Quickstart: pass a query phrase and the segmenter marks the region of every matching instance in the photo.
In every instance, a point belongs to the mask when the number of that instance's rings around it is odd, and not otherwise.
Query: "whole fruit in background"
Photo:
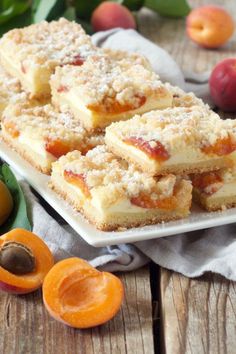
[[[186,26],[186,30],[189,37],[191,39],[198,44],[206,48],[216,48],[226,43],[232,35],[234,31],[234,24],[233,20],[231,16],[227,11],[222,8],[218,6],[212,5],[207,5],[195,9],[191,11],[187,18]]]
[[[103,31],[118,27],[126,29],[136,29],[136,23],[134,17],[130,11],[125,7],[117,3],[109,2],[107,1],[100,4],[94,11],[92,15],[91,22],[94,31]]]
[[[228,58],[218,63],[214,68],[212,72],[209,80],[209,84],[211,96],[215,104],[220,108],[225,111],[232,111],[230,112],[236,111],[236,58]]]
[[[0,225],[1,225],[6,221],[10,214],[13,208],[13,200],[11,195],[6,185],[0,180]]]

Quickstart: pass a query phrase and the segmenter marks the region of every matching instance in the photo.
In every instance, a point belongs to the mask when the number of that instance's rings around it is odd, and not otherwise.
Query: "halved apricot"
[[[107,272],[101,272],[92,267],[89,263],[79,258],[70,258],[59,262],[51,269],[45,278],[43,285],[43,301],[48,311],[55,319],[75,328],[88,328],[103,324],[115,316],[119,309],[122,303],[124,292],[123,286],[119,278],[112,274]]]
[[[49,249],[42,239],[41,239],[32,232],[22,229],[17,228],[7,233],[0,237],[0,289],[10,293],[19,294],[23,294],[31,292],[41,287],[45,276],[54,264],[53,256]]]

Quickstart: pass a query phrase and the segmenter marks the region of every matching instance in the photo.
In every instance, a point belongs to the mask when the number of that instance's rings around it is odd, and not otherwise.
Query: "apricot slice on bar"
[[[125,144],[132,145],[136,147],[142,151],[151,158],[161,162],[162,161],[168,160],[170,157],[168,152],[160,141],[146,141],[141,138],[142,137],[135,138],[137,137],[131,137],[129,138],[124,140]]]
[[[67,155],[66,154],[71,151],[71,146],[67,143],[60,140],[47,140],[45,146],[45,150],[53,155],[54,157],[59,158],[63,155]]]
[[[65,170],[64,173],[64,177],[67,182],[72,184],[80,188],[87,198],[91,198],[90,190],[89,189],[87,185],[85,180],[85,176],[82,174],[77,174],[72,172],[74,171]]]
[[[176,209],[177,205],[177,198],[174,196],[169,197],[162,199],[157,200],[151,199],[152,198],[148,195],[142,194],[138,196],[131,199],[131,203],[140,207],[150,209],[154,208],[168,210],[172,210]]]
[[[67,325],[77,328],[88,328],[103,324],[115,316],[121,306],[124,293],[123,286],[119,278],[112,274],[107,272],[101,272],[92,267],[89,263],[79,258],[69,258],[57,263],[49,272],[45,278],[43,285],[43,300],[46,307],[51,316]]]
[[[31,292],[41,287],[45,276],[54,264],[53,255],[43,240],[31,232],[26,230],[17,228],[5,234],[0,237],[0,289],[7,292],[17,294],[23,294]]]

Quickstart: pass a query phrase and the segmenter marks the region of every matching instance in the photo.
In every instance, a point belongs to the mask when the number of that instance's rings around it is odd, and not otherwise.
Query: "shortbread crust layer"
[[[132,119],[126,122],[120,122],[112,124],[106,128],[105,141],[109,149],[114,153],[130,162],[134,163],[145,172],[155,175],[170,173],[178,174],[187,173],[195,173],[214,170],[230,166],[236,157],[236,121],[228,119],[222,121],[217,114],[204,107],[196,106],[191,107],[179,107],[171,108],[160,111],[155,111],[149,112],[141,116],[136,116]]]
[[[156,179],[145,174],[137,170],[133,165],[129,165],[123,160],[108,152],[105,146],[98,146],[83,156],[78,152],[72,152],[61,158],[53,164],[50,186],[61,196],[78,211],[82,212],[89,221],[96,225],[97,228],[104,230],[112,230],[122,227],[127,228],[183,218],[189,214],[189,210],[191,203],[191,195],[192,187],[189,181],[183,180],[171,175]]]

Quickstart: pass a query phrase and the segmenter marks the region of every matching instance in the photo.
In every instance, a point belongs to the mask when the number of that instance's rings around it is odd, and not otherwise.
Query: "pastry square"
[[[196,95],[192,92],[186,92],[180,88],[176,86],[172,86],[171,84],[167,83],[165,83],[165,87],[171,92],[173,96],[173,100],[172,105],[174,107],[185,107],[200,106],[210,109],[208,105],[203,102],[203,100],[195,96]]]
[[[102,230],[114,230],[118,228],[128,228],[183,218],[188,215],[192,197],[192,187],[191,182],[172,175],[168,175],[164,177],[152,177],[136,169],[134,165],[129,165],[126,161],[119,158],[107,150],[106,146],[102,145],[91,150],[83,157],[79,151],[74,151],[60,158],[57,162],[53,163],[50,186],[54,190],[67,201],[74,206],[76,210],[82,212],[88,220]]]
[[[81,65],[88,55],[96,52],[96,47],[92,45],[90,38],[84,31],[79,24],[62,19],[57,21],[53,21],[49,23],[45,21],[40,23],[31,25],[27,27],[19,29],[14,29],[4,34],[0,41],[0,59],[3,66],[8,73],[19,79],[25,91],[29,92],[32,97],[50,96],[50,91],[49,80],[51,75],[54,71],[56,66],[60,65],[64,65],[69,63],[73,65]]]
[[[52,98],[53,103],[61,110],[70,110],[81,122],[85,128],[89,130],[102,129],[114,121],[122,120],[126,120],[137,113],[142,113],[154,109],[161,109],[171,106],[172,102],[172,95],[161,82],[156,74],[138,63],[131,64],[130,59],[115,60],[106,55],[102,56],[90,56],[83,65],[79,67],[69,65],[61,67],[57,67],[55,73],[51,78]]]
[[[222,210],[236,206],[236,166],[226,169],[221,169],[217,171],[207,172],[209,173],[197,174],[191,175],[191,178],[193,186],[193,198],[200,206],[209,211]]]
[[[236,121],[231,119],[223,120],[215,113],[204,107],[198,106],[194,106],[189,108],[181,107],[171,108],[160,111],[153,111],[140,116],[136,116],[128,121],[113,123],[106,129],[105,142],[111,151],[121,157],[135,164],[145,172],[155,175],[170,173],[178,174],[187,173],[199,173],[218,169],[229,166],[236,157]]]
[[[43,173],[50,174],[51,168],[51,164],[61,156],[73,150],[78,150],[85,154],[90,149],[104,142],[103,134],[93,136],[85,130],[74,117],[67,113],[59,113],[49,104],[39,106],[34,105],[32,101],[25,102],[15,105],[9,105],[4,112],[2,122],[2,139],[24,158]]]
[[[20,96],[21,90],[21,86],[19,80],[16,79],[7,74],[7,73],[0,65],[0,119],[1,121],[1,116],[3,111],[9,103],[11,101],[18,98]]]

